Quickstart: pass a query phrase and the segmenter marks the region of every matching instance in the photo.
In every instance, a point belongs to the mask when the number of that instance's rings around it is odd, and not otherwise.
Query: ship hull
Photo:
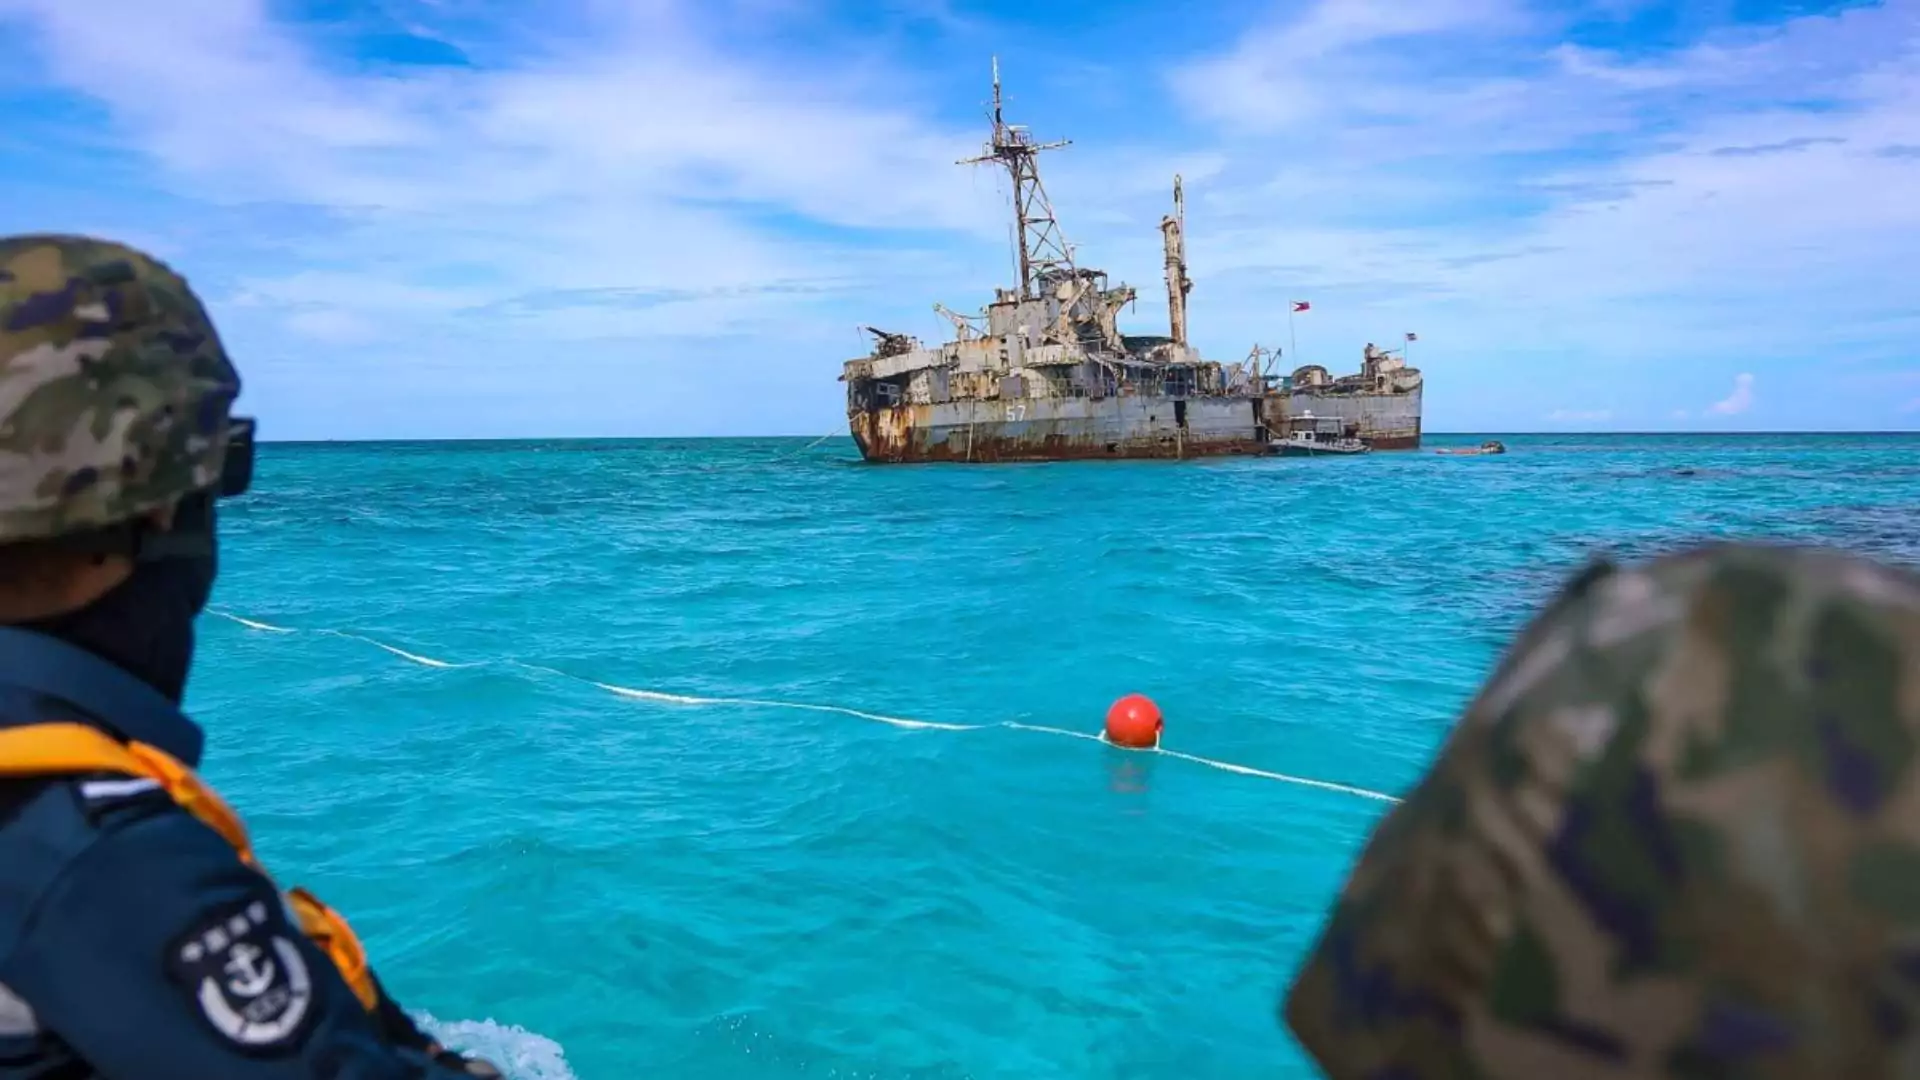
[[[1374,392],[1336,393],[1297,391],[1291,394],[1288,409],[1291,416],[1337,417],[1344,421],[1346,430],[1364,441],[1374,450],[1411,450],[1420,448],[1422,433],[1423,386],[1417,385],[1408,391],[1385,393]]]
[[[1266,401],[1252,397],[1199,397],[1184,399],[1125,396],[1101,399],[1083,398],[964,401],[874,407],[850,415],[850,431],[864,459],[878,463],[1175,459],[1267,454],[1269,434],[1264,417]]]

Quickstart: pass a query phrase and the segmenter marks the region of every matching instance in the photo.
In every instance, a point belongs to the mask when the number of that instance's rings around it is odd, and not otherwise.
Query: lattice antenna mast
[[[1037,295],[1037,283],[1043,276],[1057,269],[1073,270],[1072,257],[1039,176],[1036,159],[1039,152],[1071,145],[1069,139],[1036,144],[1024,126],[1005,123],[1001,86],[997,57],[993,61],[993,136],[983,155],[963,160],[958,164],[975,164],[994,161],[1005,167],[1012,176],[1021,299],[1034,299]]]

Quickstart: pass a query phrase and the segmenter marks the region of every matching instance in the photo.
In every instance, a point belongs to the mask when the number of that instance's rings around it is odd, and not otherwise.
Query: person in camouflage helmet
[[[1920,1076],[1920,577],[1842,553],[1793,547],[1715,545],[1619,571],[1602,566],[1582,576],[1526,629],[1459,723],[1429,773],[1375,830],[1282,1007],[1283,1020],[1332,1080],[1623,1080],[1627,1078],[1859,1080]]]
[[[245,493],[252,475],[253,422],[230,414],[241,383],[201,302],[181,277],[154,258],[118,243],[79,236],[31,235],[0,238],[0,1077],[113,1077],[119,1080],[318,1077],[414,1078],[500,1076],[491,1064],[445,1051],[419,1030],[378,984],[346,922],[301,889],[282,894],[255,861],[240,822],[196,776],[204,735],[180,708],[192,654],[193,627],[217,576],[215,501]]]
[[[198,300],[179,277],[129,248],[91,240],[23,237],[0,246],[0,296],[6,320],[0,326],[0,357],[5,358],[5,397],[0,399],[0,545],[43,541],[155,519],[184,498],[209,490],[221,477],[229,445],[230,410],[241,384]]]

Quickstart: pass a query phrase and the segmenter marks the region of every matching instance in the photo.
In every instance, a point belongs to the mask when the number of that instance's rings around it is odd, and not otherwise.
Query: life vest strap
[[[253,852],[247,829],[232,808],[189,767],[158,748],[137,742],[123,743],[96,728],[73,722],[53,722],[0,729],[0,776],[17,778],[109,772],[153,780],[182,808],[227,840],[245,864],[268,877]],[[379,1000],[362,944],[345,919],[306,890],[298,887],[284,892],[289,908],[303,931],[334,964],[367,1011],[376,1010]]]

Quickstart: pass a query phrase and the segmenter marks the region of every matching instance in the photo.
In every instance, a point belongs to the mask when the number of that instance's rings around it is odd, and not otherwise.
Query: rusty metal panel
[[[1115,398],[1097,402],[1086,398],[1052,398],[902,407],[858,413],[852,419],[853,433],[864,457],[876,461],[1028,461],[1082,459],[1174,458],[1264,454],[1269,451],[1250,398],[1195,399],[1188,404],[1188,428],[1177,427],[1171,402],[1165,399]]]
[[[1316,417],[1338,417],[1357,430],[1357,435],[1376,449],[1417,449],[1421,442],[1421,431],[1423,386],[1418,385],[1405,393],[1365,393],[1339,394],[1296,391],[1291,396],[1289,411],[1295,418],[1309,412]]]
[[[913,373],[907,380],[906,385],[905,400],[914,404],[932,404],[930,372],[925,369]]]
[[[964,372],[978,372],[991,368],[998,355],[999,344],[989,338],[957,344],[957,368]]]
[[[902,354],[876,358],[871,361],[869,378],[888,378],[942,364],[946,360],[939,350],[918,349]]]

